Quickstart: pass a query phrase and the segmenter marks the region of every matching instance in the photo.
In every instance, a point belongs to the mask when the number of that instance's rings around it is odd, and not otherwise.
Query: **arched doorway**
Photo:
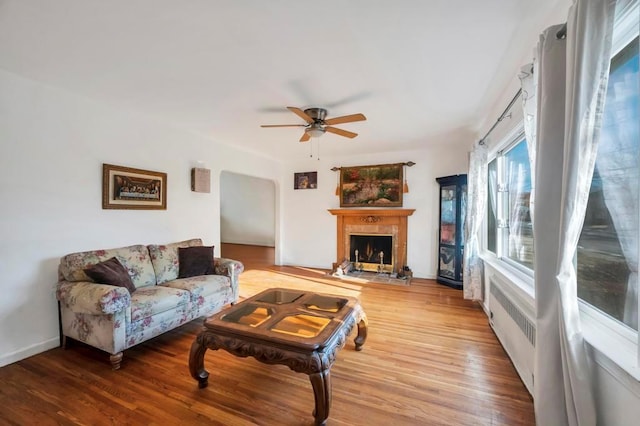
[[[273,265],[275,261],[276,229],[276,184],[271,180],[226,171],[222,171],[220,178],[220,230],[221,256],[237,259],[248,265],[261,264]]]

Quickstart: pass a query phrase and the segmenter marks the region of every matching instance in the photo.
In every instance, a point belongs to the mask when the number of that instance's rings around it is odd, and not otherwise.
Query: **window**
[[[637,37],[629,43],[613,57],[612,61],[601,134],[585,219],[577,250],[577,274],[579,298],[630,328],[638,331],[638,267],[640,178],[640,130],[638,123],[640,98],[638,41]]]
[[[575,257],[580,315],[586,339],[605,358],[640,381],[640,365],[639,296],[638,268],[640,261],[640,125],[640,109],[639,0],[622,3],[616,13],[610,74],[601,132],[585,218]],[[533,277],[533,243],[531,209],[531,173],[526,141],[521,129],[516,129],[497,146],[498,151],[488,164],[488,191],[485,248],[499,258],[496,267],[510,266],[511,283],[526,290],[533,281],[522,275],[511,273],[519,271]],[[621,380],[626,377],[614,369],[609,371]]]
[[[495,253],[498,257],[518,264],[530,270],[533,270],[533,233],[530,209],[531,181],[531,172],[526,140],[520,133],[507,150],[498,153],[497,157],[488,164],[488,220],[487,249]]]

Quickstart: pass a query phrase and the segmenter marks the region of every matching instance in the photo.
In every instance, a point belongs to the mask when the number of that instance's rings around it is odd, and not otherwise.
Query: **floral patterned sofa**
[[[62,342],[66,348],[68,337],[80,341],[109,353],[113,369],[119,369],[124,350],[199,317],[210,315],[219,311],[226,305],[238,300],[238,276],[244,269],[243,263],[230,259],[215,258],[214,275],[202,275],[179,279],[179,248],[202,246],[200,238],[164,245],[136,245],[119,248],[75,253],[64,256],[60,261],[56,295],[60,306]],[[131,294],[128,288],[96,283],[85,273],[85,269],[115,257],[128,272],[135,289]]]

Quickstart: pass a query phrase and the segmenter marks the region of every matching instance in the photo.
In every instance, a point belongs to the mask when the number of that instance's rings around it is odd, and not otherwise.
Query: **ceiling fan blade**
[[[328,126],[324,129],[328,132],[336,134],[342,136],[350,138],[355,138],[358,134],[356,133],[333,127]]]
[[[367,119],[366,118],[363,114],[359,113],[357,114],[347,115],[324,120],[325,124],[330,125],[346,123],[353,122],[361,121],[365,121]]]
[[[299,108],[295,107],[288,107],[286,108],[297,115],[308,123],[311,124],[314,122],[313,118],[312,118]]]
[[[264,128],[277,127],[306,127],[306,125],[302,124],[293,124],[289,125],[262,125],[260,126]]]
[[[310,140],[311,136],[305,131],[302,137],[300,138],[300,142],[305,142]]]

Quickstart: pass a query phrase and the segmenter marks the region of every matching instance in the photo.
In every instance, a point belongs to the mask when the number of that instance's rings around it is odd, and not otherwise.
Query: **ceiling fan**
[[[319,137],[326,132],[333,133],[344,137],[353,138],[358,134],[331,126],[333,125],[361,121],[365,121],[366,117],[360,113],[326,119],[327,109],[314,107],[303,110],[295,107],[287,107],[290,111],[294,113],[304,120],[307,124],[264,125],[260,127],[305,127],[304,132],[299,142],[304,142],[309,141],[311,137]]]

